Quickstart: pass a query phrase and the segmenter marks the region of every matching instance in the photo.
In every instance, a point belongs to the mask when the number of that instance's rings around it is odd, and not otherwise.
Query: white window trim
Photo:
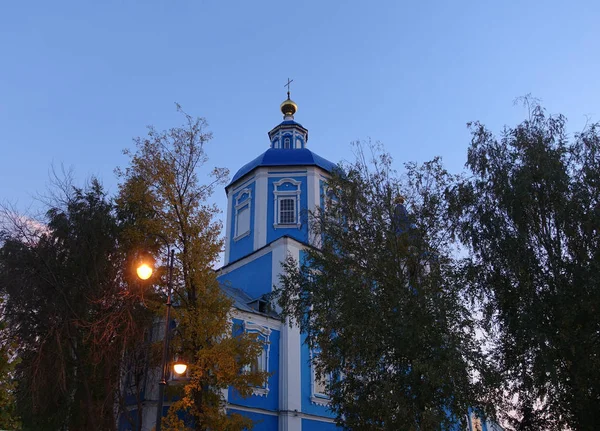
[[[270,335],[272,331],[270,328],[256,324],[256,323],[246,321],[244,324],[244,331],[247,333],[255,333],[264,338],[265,341],[264,346],[265,352],[265,356],[264,371],[269,373],[270,345]],[[267,396],[269,392],[269,383],[267,378],[264,387],[253,387],[252,391],[254,395],[263,396]]]
[[[250,235],[251,230],[252,226],[251,221],[251,208],[252,194],[251,189],[245,188],[238,193],[235,200],[235,218],[234,225],[235,223],[234,241],[237,241],[245,237]],[[238,215],[241,210],[247,206],[249,213],[248,229],[244,232],[240,233],[238,231]],[[241,197],[246,195],[248,196],[244,200],[240,200]]]
[[[315,352],[312,349],[310,353],[311,385],[311,403],[324,406],[329,406],[331,399],[329,395],[315,392],[316,382],[317,377],[316,372],[316,367],[314,363],[316,356]],[[331,379],[331,376],[328,377]]]
[[[273,183],[274,187],[273,194],[274,192],[274,221],[273,226],[275,229],[280,228],[301,228],[300,215],[300,211],[301,181],[297,181],[291,178],[285,178]],[[284,198],[291,198],[295,199],[295,217],[296,223],[290,224],[283,224],[279,222],[280,212],[280,199]],[[278,190],[279,187],[286,183],[290,183],[296,187],[296,190]]]

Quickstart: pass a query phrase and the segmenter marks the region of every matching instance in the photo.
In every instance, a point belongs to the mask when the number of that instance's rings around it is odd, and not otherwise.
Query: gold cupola
[[[298,108],[296,103],[290,99],[289,94],[288,92],[288,97],[280,106],[281,112],[282,112],[284,116],[284,120],[291,120],[294,118],[294,114],[296,113]]]

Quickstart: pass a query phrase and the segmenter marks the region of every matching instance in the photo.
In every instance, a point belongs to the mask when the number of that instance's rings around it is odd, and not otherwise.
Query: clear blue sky
[[[50,164],[73,166],[79,183],[96,174],[111,192],[118,190],[112,169],[127,162],[120,150],[132,145],[131,138],[145,133],[146,124],[162,129],[181,124],[173,102],[179,102],[189,114],[206,117],[215,138],[207,149],[213,165],[228,167],[233,172],[268,147],[267,132],[282,119],[277,107],[285,97],[284,82],[293,77],[292,97],[300,106],[295,118],[310,130],[309,148],[332,161],[351,158],[350,141],[370,138],[384,142],[399,167],[403,161],[424,161],[440,154],[451,171],[462,170],[470,137],[464,123],[480,119],[496,131],[525,117],[524,109],[513,106],[514,98],[530,93],[541,99],[550,112],[568,115],[570,131],[580,130],[588,116],[600,121],[600,2],[554,1],[260,1],[190,0],[134,1],[3,1],[0,8],[0,199],[27,208],[36,192],[44,190]],[[226,202],[222,189],[214,199],[223,208]]]

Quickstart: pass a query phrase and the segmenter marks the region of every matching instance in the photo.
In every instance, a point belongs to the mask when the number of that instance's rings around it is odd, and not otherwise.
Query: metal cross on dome
[[[290,85],[293,81],[293,78],[291,81],[288,77],[287,83],[283,86],[286,87],[287,87],[287,94],[289,100],[290,98]]]

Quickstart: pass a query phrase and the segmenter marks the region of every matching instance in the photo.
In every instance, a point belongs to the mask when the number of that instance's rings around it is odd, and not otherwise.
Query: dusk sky
[[[132,146],[132,137],[146,134],[146,124],[163,129],[183,124],[173,105],[177,101],[190,115],[206,117],[214,138],[207,148],[211,166],[226,166],[232,173],[269,147],[267,132],[282,120],[279,105],[286,96],[284,85],[288,77],[292,79],[292,98],[300,106],[295,119],[309,130],[308,148],[330,160],[352,159],[350,141],[370,139],[383,142],[399,169],[405,161],[423,162],[439,154],[452,172],[462,171],[469,142],[468,121],[481,120],[496,132],[525,118],[525,108],[512,105],[515,98],[529,93],[540,99],[549,112],[566,114],[570,132],[579,132],[588,119],[600,122],[600,1],[551,1],[265,1],[181,0],[169,1],[4,1],[0,7],[0,202],[16,204],[22,211],[40,206],[32,198],[46,187],[50,165],[72,167],[79,185],[92,175],[98,176],[111,194],[118,190],[113,168],[128,163],[121,150]],[[221,188],[213,199],[223,210],[227,201]]]

